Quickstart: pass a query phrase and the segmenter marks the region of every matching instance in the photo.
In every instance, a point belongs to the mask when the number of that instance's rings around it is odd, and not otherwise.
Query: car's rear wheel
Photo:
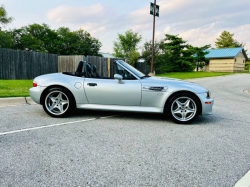
[[[45,92],[45,94],[43,103],[43,107],[46,113],[53,117],[63,117],[70,114],[70,113],[75,107],[74,103],[74,99],[71,93],[67,90],[63,88],[52,88]]]
[[[198,116],[200,113],[200,111],[201,109],[199,100],[192,94],[188,93],[178,93],[171,98],[167,104],[166,108],[167,116],[175,122],[179,124],[188,124],[195,120]]]

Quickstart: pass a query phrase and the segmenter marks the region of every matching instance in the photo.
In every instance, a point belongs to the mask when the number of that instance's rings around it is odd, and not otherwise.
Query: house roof
[[[212,49],[204,50],[209,52],[209,54],[205,55],[205,57],[210,59],[223,58],[235,58],[240,52],[244,52],[243,53],[247,60],[248,60],[248,56],[247,56],[246,52],[243,47],[239,47],[237,48],[226,48],[216,49]]]
[[[108,58],[115,58],[112,54],[108,53],[99,52],[99,54],[103,55],[103,57]]]

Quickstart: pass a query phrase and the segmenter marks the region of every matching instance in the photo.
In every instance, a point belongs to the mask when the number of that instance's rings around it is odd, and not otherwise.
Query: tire
[[[167,103],[165,107],[165,110],[167,117],[173,121],[178,124],[189,124],[195,120],[199,115],[201,112],[201,108],[199,99],[197,97],[190,93],[186,93],[184,92],[182,93],[178,93],[172,97],[170,99]]]
[[[43,108],[47,114],[51,116],[51,117],[60,118],[67,116],[76,108],[75,105],[75,100],[72,94],[67,90],[63,88],[58,87],[52,88],[51,88],[45,92],[43,99],[43,104],[42,102]]]

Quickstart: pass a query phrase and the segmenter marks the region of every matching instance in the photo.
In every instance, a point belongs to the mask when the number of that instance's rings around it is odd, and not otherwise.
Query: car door
[[[89,104],[113,105],[132,106],[140,106],[141,104],[141,83],[139,79],[138,79],[122,67],[118,65],[119,69],[118,73],[122,75],[124,79],[122,80],[125,84],[121,84],[115,79],[93,78],[85,78],[84,85],[85,93],[87,97]]]

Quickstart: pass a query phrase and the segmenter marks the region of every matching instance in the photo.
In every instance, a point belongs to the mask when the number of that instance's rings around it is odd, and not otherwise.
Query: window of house
[[[245,63],[245,60],[243,60],[243,63]]]
[[[236,57],[235,59],[235,63],[237,61]]]

